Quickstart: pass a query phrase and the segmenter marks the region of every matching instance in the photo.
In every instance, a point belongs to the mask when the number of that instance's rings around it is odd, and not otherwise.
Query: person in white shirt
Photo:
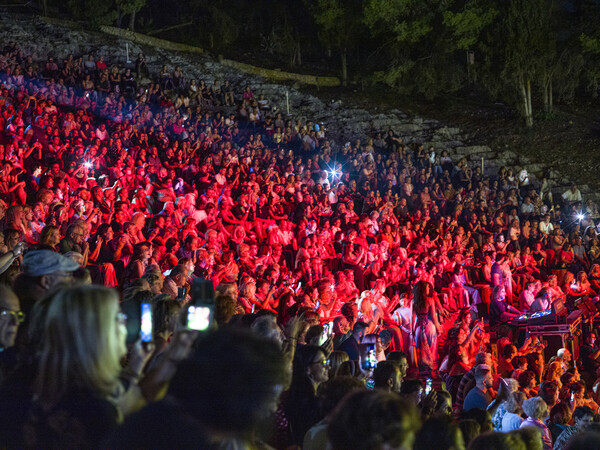
[[[96,130],[96,137],[98,137],[101,141],[105,141],[108,137],[109,135],[107,129],[106,131],[106,126],[105,124],[101,124]]]
[[[502,427],[500,431],[505,433],[519,429],[524,419],[520,416],[523,414],[522,403],[527,398],[524,392],[517,391],[510,394],[504,404],[505,405],[506,413],[502,419]]]
[[[554,226],[553,225],[550,221],[550,214],[546,214],[543,219],[539,224],[539,229],[541,233],[547,235],[551,234],[554,230]]]
[[[528,196],[524,198],[524,201],[521,206],[521,213],[524,215],[530,215],[534,214],[535,210],[535,205],[531,202],[531,198]]]
[[[575,184],[573,184],[571,188],[562,194],[562,196],[563,200],[564,200],[570,204],[572,203],[581,202],[582,200],[581,192],[580,192]]]

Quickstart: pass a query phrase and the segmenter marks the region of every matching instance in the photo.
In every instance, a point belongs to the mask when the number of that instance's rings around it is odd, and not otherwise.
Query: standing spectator
[[[468,411],[475,408],[486,410],[488,406],[493,400],[488,391],[492,386],[493,380],[491,372],[491,367],[485,364],[481,364],[476,367],[474,372],[476,385],[466,396],[463,405],[463,411]]]
[[[517,391],[510,395],[505,403],[506,413],[502,420],[502,426],[500,431],[504,432],[508,432],[519,429],[523,421],[522,415],[523,413],[522,405],[524,400],[526,399],[526,395],[522,392]]]
[[[571,427],[566,427],[558,437],[554,445],[554,450],[563,450],[571,437],[577,434],[588,424],[594,421],[594,413],[588,406],[579,406],[573,411],[574,425]]]
[[[542,420],[548,415],[548,407],[545,401],[538,397],[534,397],[523,401],[523,410],[527,417],[521,424],[520,428],[531,427],[538,429],[541,434],[543,450],[552,450],[552,441],[550,432],[548,428]]]
[[[0,413],[3,428],[9,427],[12,431],[7,435],[15,440],[11,445],[25,446],[74,447],[91,447],[100,442],[105,434],[116,427],[119,419],[119,413],[112,397],[119,394],[121,387],[119,377],[121,370],[120,360],[127,352],[125,345],[126,332],[116,292],[102,287],[81,286],[59,292],[39,306],[46,313],[38,316],[39,340],[40,351],[37,356],[36,367],[29,398],[24,392],[17,390],[9,397],[4,396],[4,404]],[[27,402],[18,410],[28,412],[22,416],[10,410],[11,401]]]
[[[376,445],[380,448],[412,448],[415,436],[417,418],[414,407],[393,394],[378,390],[356,392],[347,397],[335,411],[330,420],[328,428],[328,437],[332,450],[346,450],[352,448],[374,448],[372,439],[376,436],[378,441]]]
[[[25,320],[24,314],[21,310],[19,300],[11,288],[0,285],[0,383],[3,383],[9,373],[15,366],[17,362],[17,354],[14,350],[14,346],[20,324]]]
[[[565,430],[570,427],[568,425],[572,418],[572,413],[571,408],[566,402],[562,402],[553,406],[550,412],[548,420],[547,425],[551,433],[553,444],[555,443],[559,435]]]
[[[359,360],[360,350],[360,345],[366,332],[367,326],[366,322],[358,321],[353,325],[352,335],[341,343],[338,350],[346,352],[348,355],[350,360],[357,361]]]
[[[297,349],[294,359],[292,381],[288,392],[284,394],[284,409],[289,422],[292,442],[301,445],[304,439],[306,432],[322,418],[319,410],[316,393],[319,385],[328,380],[328,363],[325,351],[320,346],[306,345]]]

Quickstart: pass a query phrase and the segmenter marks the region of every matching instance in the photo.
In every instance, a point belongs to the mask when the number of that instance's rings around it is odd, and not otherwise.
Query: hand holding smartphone
[[[375,344],[362,344],[363,347],[362,352],[363,354],[361,359],[361,363],[362,369],[366,371],[373,370],[377,365],[377,359],[376,355]]]
[[[429,395],[432,389],[432,386],[433,382],[432,378],[427,378],[426,380],[425,391],[425,395]]]
[[[192,289],[192,297],[191,302],[187,312],[187,328],[191,330],[200,331],[206,331],[211,327],[214,316],[214,306],[215,298],[213,285],[211,280],[197,278],[193,280]]]

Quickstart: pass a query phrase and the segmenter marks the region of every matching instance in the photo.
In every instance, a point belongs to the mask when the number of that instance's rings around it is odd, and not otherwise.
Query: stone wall
[[[264,68],[227,59],[220,58],[219,63],[224,66],[230,67],[245,73],[255,75],[275,81],[288,81],[321,87],[334,87],[341,85],[340,79],[336,77],[325,77],[306,74],[300,74]],[[107,26],[101,26],[100,31],[106,34],[124,39],[141,46],[151,47],[166,50],[199,54],[205,53],[202,48],[185,44],[165,40],[119,28]],[[73,30],[81,30],[81,26],[75,22],[47,17],[40,17],[44,22],[55,25],[66,27]]]

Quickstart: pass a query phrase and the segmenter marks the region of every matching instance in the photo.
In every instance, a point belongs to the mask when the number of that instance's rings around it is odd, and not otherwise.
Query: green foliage
[[[125,14],[130,14],[138,12],[146,5],[146,0],[116,0],[116,4],[121,10]]]
[[[589,36],[583,32],[579,38],[581,44],[582,50],[585,53],[600,54],[600,39]]]
[[[237,39],[239,31],[239,27],[234,18],[232,17],[222,1],[198,0],[192,0],[191,4],[192,10],[194,16],[200,24],[196,29],[200,38],[208,42],[211,48],[221,49],[231,44]]]
[[[406,43],[411,44],[417,43],[429,34],[434,28],[433,24],[437,7],[444,2],[442,1],[425,2],[417,0],[368,0],[365,10],[364,21],[374,35],[378,36],[391,34],[394,40],[398,44]]]
[[[545,51],[549,45],[548,32],[547,28],[548,23],[546,0],[513,0],[505,4],[504,17],[500,24],[500,34],[504,39],[498,42],[499,46],[499,54],[503,68],[501,76],[509,81],[524,76],[532,78],[541,73],[544,61],[547,55]]]
[[[115,9],[113,2],[101,0],[68,0],[67,6],[74,19],[85,21],[91,25],[91,27],[96,29],[103,25],[112,25],[116,19],[118,15]]]
[[[600,0],[559,1],[555,0],[277,0],[133,0],[47,0],[50,6],[66,7],[73,19],[88,22],[92,27],[128,21],[131,28],[138,12],[138,25],[145,31],[168,29],[193,20],[194,26],[163,36],[202,45],[226,53],[231,50],[267,55],[271,64],[294,70],[308,59],[312,63],[328,62],[323,72],[352,73],[363,82],[390,85],[397,92],[433,98],[468,87],[491,99],[512,103],[518,107],[523,98],[523,85],[530,86],[529,93],[536,117],[540,117],[540,104],[551,105],[553,101],[570,102],[586,90],[595,96],[600,88]],[[341,61],[342,71],[331,69],[331,61]],[[474,64],[467,61],[466,50],[475,53]]]
[[[435,0],[425,2],[418,0],[369,0],[366,5],[364,21],[373,35],[382,41],[380,52],[386,56],[385,69],[379,71],[374,79],[383,81],[407,94],[418,93],[430,98],[434,98],[442,93],[457,91],[465,79],[466,71],[457,52],[458,48],[453,30],[466,21],[449,17],[444,19],[453,1]],[[456,25],[451,26],[453,19]]]
[[[444,25],[451,29],[455,40],[455,45],[457,49],[467,50],[473,48],[479,40],[480,35],[483,30],[492,23],[498,14],[498,10],[489,5],[485,8],[478,5],[473,5],[472,8],[465,9],[459,12],[445,11],[443,15],[443,21]]]
[[[356,44],[361,36],[362,26],[362,2],[353,0],[318,0],[314,2],[307,1],[307,6],[320,30],[319,37],[324,45],[339,48],[353,48]]]
[[[347,52],[355,49],[359,42],[363,37],[364,26],[362,22],[362,1],[358,0],[323,0],[311,1],[305,0],[308,9],[313,17],[316,24],[319,28],[318,38],[326,48],[339,51],[342,59],[342,81],[346,85],[347,73]]]

